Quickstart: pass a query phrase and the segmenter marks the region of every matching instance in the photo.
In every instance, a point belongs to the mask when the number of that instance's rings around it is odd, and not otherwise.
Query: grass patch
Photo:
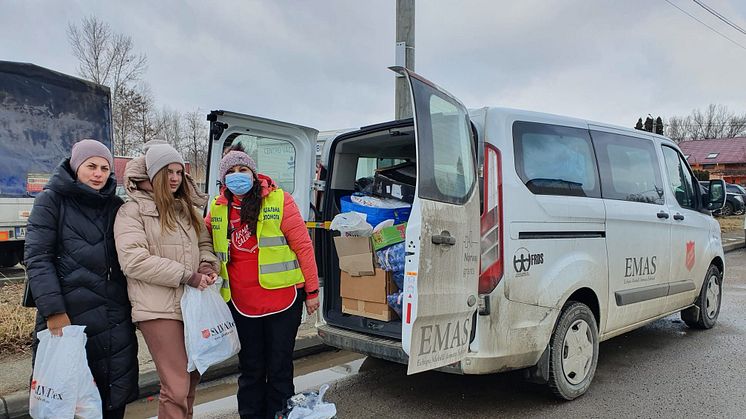
[[[26,353],[30,351],[33,338],[32,335],[35,323],[36,313],[36,308],[21,307],[21,302],[24,290],[24,283],[13,283],[0,287],[0,355],[4,355],[16,353]]]
[[[722,233],[736,231],[740,231],[744,230],[744,215],[737,215],[739,216],[734,216],[716,217],[716,218],[720,224],[721,230]]]

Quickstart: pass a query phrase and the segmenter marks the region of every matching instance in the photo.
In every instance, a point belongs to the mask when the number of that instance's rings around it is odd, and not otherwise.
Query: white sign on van
[[[436,317],[427,319],[436,321],[432,323],[419,320],[415,320],[412,330],[412,342],[410,348],[408,368],[407,374],[412,374],[452,364],[463,359],[467,352],[470,338],[472,313],[468,312],[461,319],[443,319],[438,322]]]

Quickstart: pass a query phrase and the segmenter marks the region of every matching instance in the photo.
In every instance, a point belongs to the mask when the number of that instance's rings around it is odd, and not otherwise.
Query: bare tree
[[[207,163],[208,145],[208,131],[207,122],[203,113],[197,111],[189,112],[183,115],[184,138],[183,151],[185,159],[191,162],[191,172],[199,184],[204,182]]]
[[[140,83],[136,88],[138,98],[133,109],[134,120],[132,140],[132,148],[131,152],[142,151],[142,146],[147,142],[158,137],[160,127],[157,122],[157,115],[155,111],[153,96],[148,85],[144,83]]]
[[[121,88],[139,80],[147,66],[147,57],[143,54],[135,54],[134,45],[131,37],[123,34],[113,33],[108,23],[103,22],[93,15],[83,19],[80,27],[70,23],[67,30],[68,38],[73,50],[73,54],[79,61],[78,71],[81,76],[100,84],[109,86],[116,97]]]
[[[690,115],[684,117],[676,116],[669,118],[666,130],[666,135],[676,141],[724,138],[730,138],[746,135],[746,114],[739,115],[729,110],[726,106],[722,105],[710,104],[704,110],[694,109]]]
[[[135,111],[125,108],[128,103],[132,103],[132,85],[139,81],[147,66],[147,57],[143,54],[134,53],[134,44],[131,37],[123,34],[114,33],[109,25],[94,16],[83,18],[80,26],[70,23],[67,29],[68,40],[72,48],[73,55],[78,59],[79,64],[78,69],[79,75],[94,82],[110,87],[112,95],[112,107],[115,114],[120,113],[114,119],[115,142],[114,147],[116,153],[124,155],[130,152],[126,143],[129,136],[129,118],[125,116]],[[120,96],[124,98],[120,104]],[[125,123],[122,127],[118,123]]]
[[[182,120],[182,114],[178,111],[164,107],[156,116],[156,120],[157,132],[154,138],[166,141],[177,149],[181,149],[184,142],[184,132]]]

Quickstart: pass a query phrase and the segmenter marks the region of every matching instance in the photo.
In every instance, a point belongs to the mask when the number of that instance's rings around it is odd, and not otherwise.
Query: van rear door
[[[212,198],[219,193],[218,178],[219,165],[225,148],[232,145],[241,144],[245,150],[257,163],[258,172],[272,178],[279,187],[292,195],[305,220],[308,220],[310,204],[311,188],[315,170],[315,150],[318,131],[309,127],[253,116],[220,110],[211,112],[208,116],[210,123],[210,136],[208,173],[207,178],[208,192]]]
[[[458,100],[432,83],[401,67],[391,68],[408,79],[415,117],[417,160],[417,190],[406,232],[406,253],[404,290],[402,316],[402,347],[409,356],[408,375],[460,362],[467,355],[477,303],[479,250],[479,200],[477,184],[476,158],[467,110]]]

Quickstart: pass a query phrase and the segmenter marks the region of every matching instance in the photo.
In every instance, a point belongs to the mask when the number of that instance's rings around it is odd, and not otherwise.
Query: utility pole
[[[415,66],[415,0],[396,0],[396,65],[402,66],[414,72]],[[395,115],[396,119],[412,118],[413,114],[410,94],[410,90],[405,77],[397,76],[395,80]]]

